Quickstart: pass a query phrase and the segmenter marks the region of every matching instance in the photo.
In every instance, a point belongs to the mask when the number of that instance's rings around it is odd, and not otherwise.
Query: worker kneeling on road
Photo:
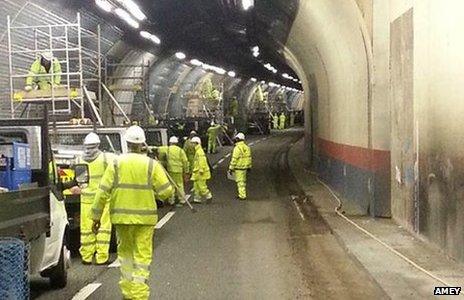
[[[109,257],[109,252],[111,236],[111,224],[109,212],[109,205],[105,202],[101,219],[101,225],[96,235],[92,230],[92,204],[104,173],[109,164],[113,162],[116,158],[115,154],[108,153],[104,153],[99,150],[100,143],[100,139],[96,133],[89,133],[84,140],[84,148],[83,163],[88,165],[89,173],[89,181],[88,186],[80,190],[81,214],[80,225],[81,235],[80,239],[81,243],[80,252],[83,264],[91,264],[95,255],[96,264],[107,264]]]
[[[131,126],[126,132],[125,137],[130,153],[122,155],[110,165],[105,172],[95,198],[93,209],[94,233],[100,226],[100,221],[106,203],[110,200],[110,214],[111,222],[115,227],[118,240],[118,258],[121,264],[121,279],[119,283],[124,298],[131,299],[149,299],[149,287],[148,283],[153,251],[153,235],[158,218],[155,198],[163,201],[173,197],[174,190],[162,166],[156,161],[141,153],[146,139],[143,129],[137,126]]]
[[[33,88],[32,86],[34,82],[40,90],[44,90],[51,89],[52,83],[56,86],[60,85],[61,81],[61,66],[58,60],[54,58],[52,52],[47,51],[40,54],[38,58],[33,62],[30,68],[29,75],[26,80],[25,90],[30,92]],[[48,76],[43,76],[47,74],[51,74]]]
[[[158,150],[160,161],[164,162],[164,164],[168,172],[175,184],[178,189],[177,198],[180,195],[185,195],[184,186],[184,177],[189,171],[189,162],[187,158],[186,154],[183,149],[178,146],[178,137],[172,136],[169,140],[169,146],[158,147]],[[173,205],[177,203],[178,206],[185,204],[185,199],[179,199],[175,200],[176,196],[170,199],[170,204]]]
[[[247,173],[252,167],[252,156],[250,147],[245,143],[245,135],[242,133],[238,133],[235,138],[235,146],[233,150],[232,157],[229,168],[229,172],[234,173],[237,186],[239,200],[246,200],[247,196],[246,185],[247,177]]]
[[[202,203],[202,200],[206,199],[207,203],[210,203],[212,199],[212,195],[208,187],[206,182],[211,178],[211,174],[206,155],[203,150],[201,144],[201,139],[198,137],[193,137],[191,141],[195,144],[195,154],[193,166],[192,171],[192,175],[191,179],[194,183],[194,203]]]

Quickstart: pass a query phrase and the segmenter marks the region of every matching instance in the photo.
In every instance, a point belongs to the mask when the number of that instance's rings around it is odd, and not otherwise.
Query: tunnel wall
[[[372,40],[368,33],[371,26],[367,26],[357,2],[353,1],[320,0],[318,1],[302,1],[286,46],[292,54],[292,59],[304,73],[305,86],[309,93],[307,107],[306,122],[310,124],[311,136],[310,144],[313,151],[313,166],[323,179],[334,187],[345,198],[345,208],[352,213],[365,214],[369,213],[376,216],[390,216],[390,158],[388,136],[388,129],[383,127],[387,122],[373,126],[372,115],[378,111],[385,112],[385,103],[373,101],[371,81],[373,77],[372,48]],[[372,14],[372,9],[365,0],[362,3],[365,14]]]
[[[462,117],[464,113],[462,74],[464,67],[464,43],[462,36],[464,25],[464,2],[456,0],[440,1],[365,0],[341,1],[343,0],[300,1],[300,8],[285,47],[287,59],[303,81],[306,101],[305,110],[307,144],[313,167],[343,198],[344,206],[349,212],[393,217],[396,222],[440,247],[449,255],[464,261],[464,156],[461,151],[464,141],[462,134]]]

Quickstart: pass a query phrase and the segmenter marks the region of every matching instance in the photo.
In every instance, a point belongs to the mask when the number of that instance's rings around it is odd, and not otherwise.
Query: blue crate
[[[29,145],[21,143],[14,143],[4,143],[0,144],[0,186],[12,190],[18,190],[21,184],[31,183],[31,177],[32,173],[31,169],[30,150]]]

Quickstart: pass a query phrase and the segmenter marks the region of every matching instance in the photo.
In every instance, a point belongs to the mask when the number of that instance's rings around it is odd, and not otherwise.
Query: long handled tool
[[[170,182],[174,187],[179,197],[185,200],[192,212],[195,213],[196,211],[196,210],[192,205],[185,194],[184,191],[181,190],[172,178],[166,170],[165,172]]]

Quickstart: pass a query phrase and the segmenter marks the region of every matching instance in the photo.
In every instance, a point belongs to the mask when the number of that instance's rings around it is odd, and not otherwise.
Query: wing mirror
[[[88,165],[84,164],[77,164],[73,166],[74,173],[75,175],[75,179],[78,184],[88,184],[89,182],[89,170]]]

